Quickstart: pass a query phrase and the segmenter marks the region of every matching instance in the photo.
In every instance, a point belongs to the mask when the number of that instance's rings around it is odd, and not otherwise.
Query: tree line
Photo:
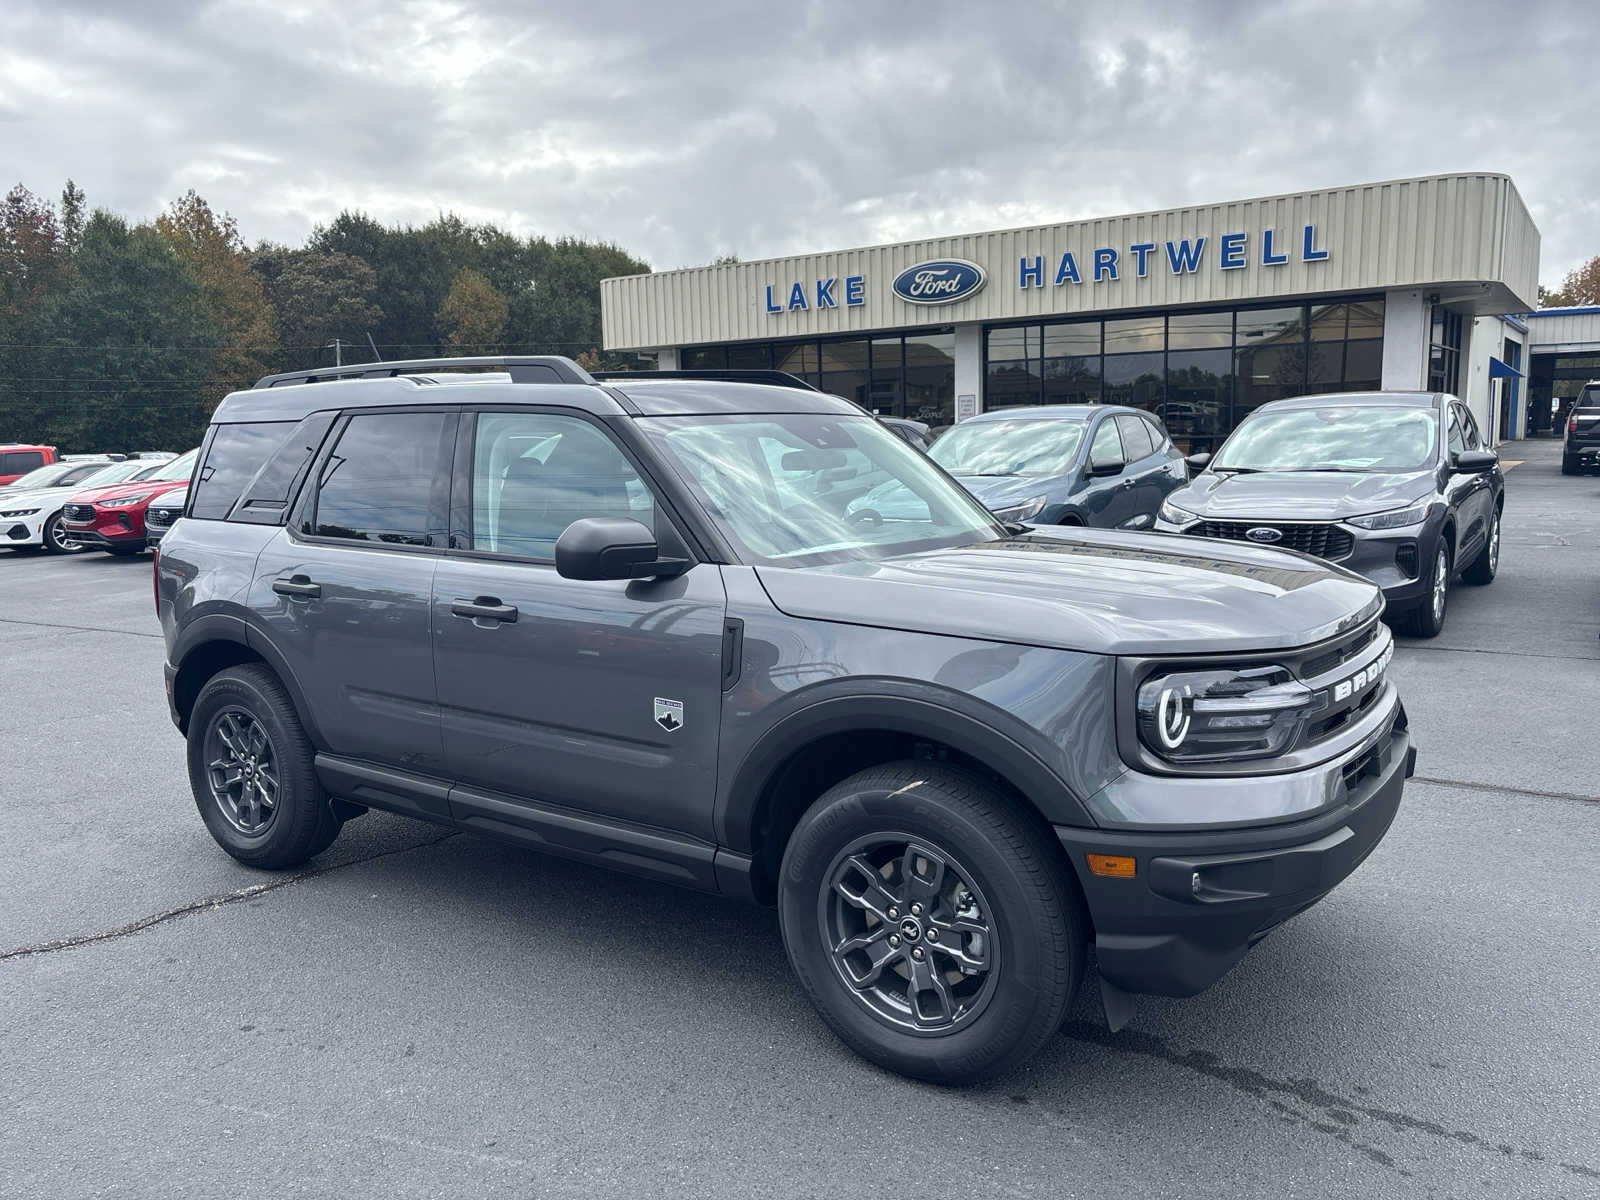
[[[334,363],[441,356],[561,353],[597,368],[632,365],[630,359],[600,351],[599,281],[605,277],[646,272],[651,268],[616,245],[571,238],[522,237],[445,213],[422,227],[384,224],[351,210],[315,228],[303,246],[245,242],[233,219],[190,190],[152,221],[133,222],[104,209],[89,210],[84,192],[69,180],[57,201],[43,199],[19,184],[6,195],[0,214],[0,441],[40,441],[68,451],[176,450],[197,444],[214,405],[230,390],[248,386],[264,374]]]

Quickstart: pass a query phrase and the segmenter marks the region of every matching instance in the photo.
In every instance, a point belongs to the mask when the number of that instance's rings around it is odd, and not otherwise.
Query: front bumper
[[[1077,872],[1093,921],[1101,977],[1123,991],[1178,996],[1198,994],[1225,974],[1254,944],[1282,922],[1316,903],[1359,866],[1385,835],[1398,809],[1405,780],[1414,773],[1416,751],[1402,718],[1367,756],[1347,785],[1343,802],[1310,818],[1287,823],[1205,832],[1134,832],[1057,827],[1055,831]],[[1087,854],[1133,857],[1136,873],[1126,878],[1091,874]]]
[[[50,511],[42,506],[37,512],[22,517],[0,517],[0,545],[9,546],[35,546],[43,544],[43,528],[50,515]]]
[[[143,511],[115,510],[102,510],[96,507],[93,519],[86,521],[63,519],[62,524],[73,540],[85,547],[103,549],[126,546],[144,547],[145,543]]]

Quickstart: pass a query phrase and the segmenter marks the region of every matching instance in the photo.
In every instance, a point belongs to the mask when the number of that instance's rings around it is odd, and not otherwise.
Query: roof
[[[1010,407],[985,411],[966,419],[962,424],[1003,419],[1049,419],[1086,420],[1096,412],[1103,411],[1134,413],[1144,411],[1127,406],[1096,404],[1057,404],[1049,405]]]
[[[1524,319],[1574,315],[1583,315],[1600,313],[1600,306],[1574,306],[1572,307],[1560,307],[1540,309],[1523,314]]]
[[[820,392],[776,385],[676,378],[656,380],[637,378],[612,384],[612,390],[622,393],[643,416],[736,414],[821,413],[845,416],[867,416],[863,409],[847,400]]]
[[[1433,392],[1394,390],[1390,391],[1328,393],[1287,398],[1269,402],[1258,407],[1255,411],[1302,409],[1347,406],[1437,408],[1442,394]]]

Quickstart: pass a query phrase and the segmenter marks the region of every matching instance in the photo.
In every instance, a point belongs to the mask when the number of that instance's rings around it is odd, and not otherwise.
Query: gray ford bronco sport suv
[[[714,379],[595,379],[565,358],[387,363],[267,378],[219,404],[183,515],[160,542],[154,588],[167,648],[166,685],[202,819],[227,853],[257,868],[291,868],[330,846],[343,822],[375,807],[657,879],[774,905],[799,984],[838,1037],[871,1060],[909,1076],[950,1083],[986,1078],[1021,1063],[1058,1029],[1094,946],[1108,1021],[1125,1022],[1132,993],[1192,995],[1219,979],[1264,934],[1322,897],[1362,861],[1389,828],[1415,760],[1403,708],[1384,671],[1393,651],[1378,589],[1355,574],[1299,554],[1164,535],[1004,526],[930,461],[847,401],[802,388]],[[882,513],[851,502],[888,481],[905,491]]]

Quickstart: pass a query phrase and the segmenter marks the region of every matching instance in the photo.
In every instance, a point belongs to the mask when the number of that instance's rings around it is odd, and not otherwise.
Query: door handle
[[[293,598],[320,598],[321,594],[320,584],[312,582],[307,575],[297,574],[287,579],[275,579],[271,585],[274,593]]]
[[[458,598],[451,603],[451,611],[453,615],[473,620],[482,619],[503,622],[516,622],[519,613],[515,606],[504,604],[496,597],[480,596],[472,600]]]

